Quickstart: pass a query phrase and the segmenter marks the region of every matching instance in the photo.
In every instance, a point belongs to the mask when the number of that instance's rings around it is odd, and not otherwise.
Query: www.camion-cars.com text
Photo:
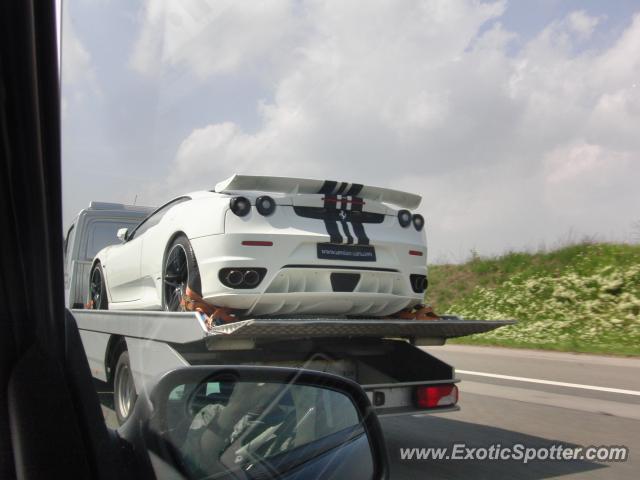
[[[629,458],[629,449],[625,446],[580,446],[557,444],[534,447],[518,444],[507,446],[499,444],[494,444],[487,446],[471,446],[464,443],[455,443],[448,447],[418,447],[400,448],[400,459],[405,461],[412,460],[461,460],[518,461],[525,464],[534,461],[573,461],[624,462]]]

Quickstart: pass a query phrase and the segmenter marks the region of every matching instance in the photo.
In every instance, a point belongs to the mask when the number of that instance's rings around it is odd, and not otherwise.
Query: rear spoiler
[[[403,208],[414,209],[418,207],[422,196],[396,190],[377,187],[366,186],[361,184],[335,181],[283,177],[240,175],[234,175],[226,180],[217,184],[214,192],[227,193],[239,191],[255,191],[288,194],[326,194],[358,196],[365,199],[392,204]]]

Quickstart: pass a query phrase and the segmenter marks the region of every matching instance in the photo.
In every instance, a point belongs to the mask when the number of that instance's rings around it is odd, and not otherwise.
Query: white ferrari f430
[[[90,271],[90,301],[94,308],[179,311],[187,286],[210,304],[236,310],[241,316],[314,315],[386,316],[422,302],[427,283],[426,244],[423,216],[411,212],[420,204],[421,196],[394,190],[351,183],[293,178],[236,175],[217,185],[213,191],[201,191],[178,197],[157,209],[133,229],[120,229],[117,236],[123,243],[106,247],[97,253]]]

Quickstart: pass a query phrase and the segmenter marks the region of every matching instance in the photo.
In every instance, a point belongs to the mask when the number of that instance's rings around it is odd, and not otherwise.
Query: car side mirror
[[[145,442],[156,475],[161,476],[170,472],[189,478],[313,478],[386,479],[388,475],[388,461],[380,424],[366,394],[357,383],[335,375],[308,370],[274,367],[222,366],[193,366],[174,370],[164,375],[152,391],[146,419],[139,418],[143,409],[135,409],[130,419],[121,429],[121,434],[126,440],[128,431],[134,432],[139,429],[126,426],[145,424]]]
[[[123,242],[125,242],[126,241],[128,236],[129,230],[128,228],[121,228],[117,230],[117,234],[116,235],[119,240]]]

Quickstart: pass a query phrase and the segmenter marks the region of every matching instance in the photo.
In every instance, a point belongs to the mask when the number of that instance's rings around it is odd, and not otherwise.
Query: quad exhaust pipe
[[[412,289],[415,293],[424,293],[428,286],[428,281],[426,275],[410,274],[410,282]]]
[[[235,289],[252,289],[258,286],[266,274],[267,270],[264,268],[222,268],[219,273],[219,280],[227,287]]]
[[[230,270],[227,274],[225,278],[226,278],[226,283],[231,286],[233,287],[237,287],[238,286],[242,283],[244,279],[244,275],[242,271],[238,270]]]
[[[260,275],[255,271],[257,270],[249,269],[251,270],[247,270],[244,274],[244,283],[249,287],[255,287],[260,281]]]

